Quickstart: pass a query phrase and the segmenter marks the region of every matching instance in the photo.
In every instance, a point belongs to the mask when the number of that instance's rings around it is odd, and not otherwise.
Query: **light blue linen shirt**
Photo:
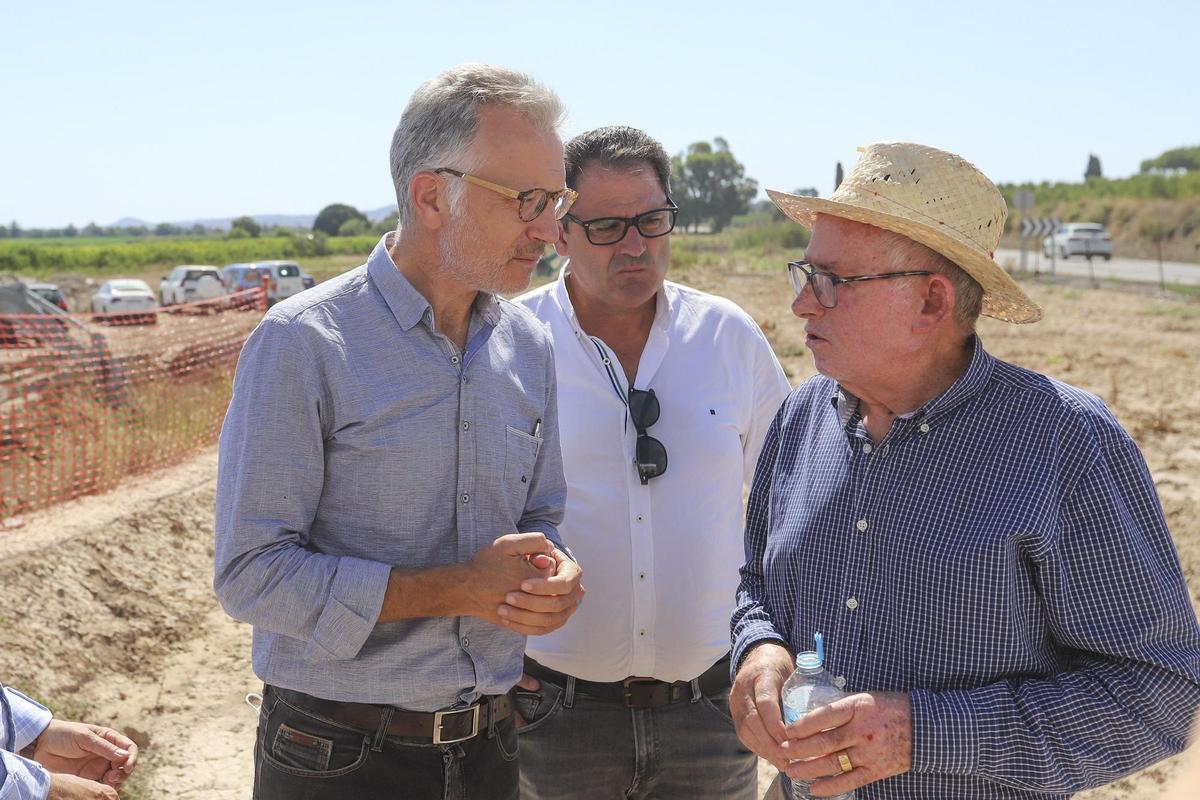
[[[0,686],[0,800],[46,800],[51,782],[49,774],[41,765],[15,754],[36,739],[51,721],[52,715],[49,710],[17,690]]]
[[[557,543],[566,494],[559,446],[553,356],[549,336],[529,311],[482,292],[474,307],[465,353],[436,330],[430,305],[392,263],[384,236],[364,265],[274,306],[245,344],[238,365],[231,404],[221,433],[216,515],[215,592],[230,615],[254,625],[253,666],[265,682],[332,700],[389,704],[427,712],[507,691],[521,675],[524,636],[474,617],[414,619],[377,624],[391,567],[426,568],[464,562],[503,533],[542,532]]]

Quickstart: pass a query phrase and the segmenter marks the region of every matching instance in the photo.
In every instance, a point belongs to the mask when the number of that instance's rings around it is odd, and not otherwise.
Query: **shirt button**
[[[859,603],[856,598],[850,597],[846,602],[846,607],[851,610],[854,610],[858,607]]]
[[[856,526],[857,530],[861,532],[865,532],[868,528],[868,521],[865,519],[861,519],[857,521]]]
[[[869,443],[865,443],[862,447],[862,452],[865,454],[869,454],[873,451],[873,446]]]
[[[462,428],[465,432],[470,430],[470,422],[465,420],[462,424]]]
[[[464,636],[461,640],[461,645],[463,649],[469,648],[470,642],[469,638]]]
[[[464,374],[461,379],[462,384],[467,384],[469,381],[468,377]]]
[[[637,515],[636,517],[636,521],[639,522],[645,521],[643,515]]]
[[[843,676],[837,676],[834,680],[834,684],[839,688],[844,688],[846,683],[846,678]]]
[[[461,501],[465,504],[469,502],[469,494],[465,493],[463,493],[461,497]]]
[[[452,364],[458,365],[460,358],[456,355],[452,356],[450,360]]]
[[[645,580],[646,575],[644,574],[646,573],[643,572],[639,573],[639,579],[641,580]]]
[[[926,423],[921,423],[919,426],[919,431],[922,433],[928,433],[931,427]]]
[[[646,631],[643,629],[639,631],[639,636],[645,637],[644,636],[646,635]]]

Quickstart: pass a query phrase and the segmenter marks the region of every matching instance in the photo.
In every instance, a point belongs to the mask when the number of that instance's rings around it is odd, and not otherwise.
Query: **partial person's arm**
[[[786,648],[787,639],[775,626],[769,601],[766,595],[763,567],[769,524],[770,495],[774,466],[778,452],[783,409],[781,408],[768,430],[761,449],[748,502],[744,539],[745,561],[739,571],[741,577],[736,594],[736,603],[731,622],[732,651],[731,656],[731,673],[734,678],[745,655],[750,648],[761,641],[773,641]]]
[[[247,340],[238,361],[232,397],[220,438],[216,512],[215,570],[214,589],[224,608],[233,617],[270,631],[308,642],[305,657],[314,661],[354,658],[376,625],[392,566],[366,559],[328,555],[305,548],[303,539],[315,517],[324,484],[324,420],[330,414],[328,384],[319,361],[308,350],[301,329],[270,313]]]
[[[942,692],[912,691],[913,772],[984,776],[1009,786],[1044,792],[1073,792],[1112,781],[1185,748],[1190,720],[1200,703],[1200,632],[1176,553],[1146,465],[1133,442],[1120,429],[1108,432],[1079,481],[1066,488],[1056,537],[1035,558],[1036,576],[1053,637],[1070,660],[1061,674],[1049,679],[1008,680],[977,688]]]
[[[39,764],[15,754],[34,742],[52,719],[52,714],[48,709],[16,690],[0,686],[0,800],[45,800],[50,786],[50,774]]]

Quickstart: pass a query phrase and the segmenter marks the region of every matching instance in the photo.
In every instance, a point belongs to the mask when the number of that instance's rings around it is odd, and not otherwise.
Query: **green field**
[[[153,272],[180,264],[211,264],[219,267],[227,263],[276,259],[317,259],[328,256],[351,255],[363,259],[377,242],[376,236],[326,237],[320,234],[295,234],[254,238],[156,237],[145,239],[99,239],[95,238],[23,239],[0,241],[0,273],[12,273],[41,279],[55,274],[72,273],[99,278],[123,276]]]

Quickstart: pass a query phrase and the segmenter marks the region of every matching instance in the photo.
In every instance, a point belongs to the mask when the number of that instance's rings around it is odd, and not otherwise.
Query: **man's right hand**
[[[73,775],[62,773],[50,773],[51,781],[47,800],[119,800],[118,793],[113,787]]]
[[[794,669],[793,659],[787,649],[775,643],[764,643],[753,647],[745,657],[732,684],[729,705],[736,732],[743,744],[757,755],[768,760],[778,769],[785,770],[790,760],[785,744],[787,737],[782,717],[781,688]]]

